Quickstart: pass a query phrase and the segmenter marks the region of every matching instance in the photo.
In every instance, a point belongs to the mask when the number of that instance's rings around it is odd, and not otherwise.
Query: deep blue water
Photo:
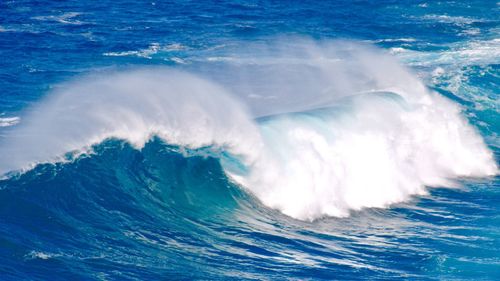
[[[92,145],[92,153],[73,157],[68,161],[41,164],[23,172],[10,173],[0,180],[0,280],[348,280],[359,279],[382,280],[400,279],[423,280],[500,280],[500,180],[499,176],[457,177],[455,187],[428,188],[428,194],[410,194],[406,199],[382,208],[365,208],[349,211],[349,216],[319,215],[312,220],[289,216],[265,203],[259,196],[231,180],[227,173],[226,153],[218,151],[194,152],[154,136],[140,149],[114,135],[102,142]],[[304,38],[310,42],[327,42],[338,39],[373,45],[405,66],[430,89],[461,106],[463,116],[479,134],[498,165],[500,154],[500,86],[500,4],[495,1],[246,1],[104,1],[0,1],[0,146],[7,146],[9,138],[34,116],[31,111],[60,89],[67,87],[64,83],[88,75],[102,78],[113,72],[155,66],[204,74],[236,92],[245,88],[236,82],[237,71],[245,63],[245,73],[252,77],[253,66],[268,58],[259,47],[282,38],[286,41]],[[292,68],[280,85],[299,87],[303,72]],[[258,118],[277,106],[271,102],[249,108]],[[259,79],[251,80],[253,95],[268,85],[265,74]],[[0,153],[0,168],[8,166],[17,155]],[[15,154],[45,148],[45,140],[40,139],[40,146],[20,147]],[[66,111],[42,113],[55,116],[51,120],[70,120]],[[388,77],[396,74],[381,67],[376,72]],[[265,128],[275,128],[265,122],[267,117],[258,122]],[[236,62],[227,70],[224,65],[228,59]],[[96,95],[106,96],[107,87]],[[97,106],[89,102],[89,112]],[[44,130],[51,132],[50,122]],[[75,120],[83,117],[75,113]]]

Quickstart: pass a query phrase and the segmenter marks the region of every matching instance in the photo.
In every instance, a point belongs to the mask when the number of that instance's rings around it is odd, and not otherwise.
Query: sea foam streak
[[[109,138],[125,139],[139,149],[154,135],[170,144],[190,148],[208,147],[220,156],[222,165],[230,178],[255,195],[265,204],[295,218],[309,220],[324,216],[347,216],[349,211],[369,207],[384,207],[425,191],[425,186],[453,186],[452,179],[463,176],[476,177],[495,175],[498,171],[492,155],[479,135],[461,114],[460,107],[434,93],[428,91],[424,85],[390,58],[354,44],[338,49],[329,44],[304,43],[293,45],[293,52],[285,44],[272,50],[281,54],[272,63],[260,63],[268,59],[264,55],[248,64],[243,61],[218,69],[211,79],[222,85],[183,72],[161,69],[138,70],[112,74],[99,78],[89,78],[66,85],[28,113],[19,126],[8,132],[0,147],[0,174],[27,167],[34,163],[57,161],[67,152],[89,150],[91,146]]]

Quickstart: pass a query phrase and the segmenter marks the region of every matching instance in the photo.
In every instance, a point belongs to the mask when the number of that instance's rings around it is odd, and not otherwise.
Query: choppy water
[[[500,184],[498,173],[500,118],[499,106],[500,58],[500,5],[494,1],[338,1],[334,3],[268,2],[239,1],[165,2],[103,1],[88,3],[77,1],[5,1],[0,3],[0,240],[0,280],[190,280],[194,279],[297,280],[409,279],[424,280],[496,280],[500,278]]]

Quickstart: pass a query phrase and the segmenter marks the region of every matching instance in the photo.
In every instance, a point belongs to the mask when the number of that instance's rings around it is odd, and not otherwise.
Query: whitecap
[[[20,117],[0,117],[0,127],[7,127],[15,125],[19,123],[20,121]]]
[[[118,52],[107,52],[102,55],[107,56],[115,56],[119,57],[124,56],[132,56],[144,58],[148,59],[152,59],[154,55],[159,53],[166,52],[166,53],[170,52],[179,51],[187,48],[183,45],[178,43],[174,43],[165,45],[161,45],[160,43],[154,42],[144,49],[126,51]]]
[[[473,23],[479,22],[483,22],[486,20],[482,19],[478,19],[469,17],[459,16],[442,15],[430,14],[431,15],[426,15],[422,17],[422,19],[427,20],[443,23],[458,25],[469,25]]]
[[[25,255],[25,259],[36,259],[47,260],[51,258],[59,256],[59,255],[44,252],[38,251],[34,251],[34,250]]]
[[[41,21],[53,21],[58,22],[64,24],[79,25],[84,24],[84,22],[74,19],[77,17],[81,15],[83,13],[73,12],[69,12],[59,15],[37,16],[36,16],[32,18]]]

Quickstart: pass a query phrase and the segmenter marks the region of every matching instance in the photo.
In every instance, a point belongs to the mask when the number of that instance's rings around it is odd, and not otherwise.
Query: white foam
[[[348,110],[342,109],[340,113],[313,113],[285,116],[265,121],[261,127],[265,141],[265,151],[252,169],[252,175],[236,178],[243,186],[249,186],[266,205],[276,208],[293,217],[310,220],[322,216],[347,216],[351,210],[357,210],[367,207],[386,207],[393,203],[404,201],[411,195],[426,193],[426,186],[454,186],[452,179],[459,177],[473,177],[495,175],[498,171],[491,154],[480,137],[460,114],[460,109],[448,101],[434,94],[430,94],[424,100],[414,103],[397,102],[386,97],[366,96],[355,100]]]

